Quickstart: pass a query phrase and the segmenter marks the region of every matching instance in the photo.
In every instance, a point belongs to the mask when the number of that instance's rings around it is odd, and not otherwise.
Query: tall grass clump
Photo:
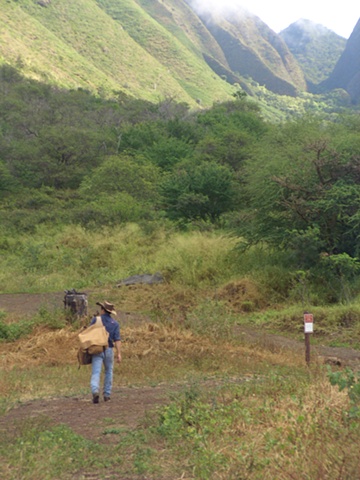
[[[304,269],[299,269],[299,261],[292,251],[274,249],[265,244],[260,243],[246,248],[239,237],[233,255],[234,267],[238,276],[250,276],[262,289],[271,303],[279,303],[284,302],[309,304],[318,306],[339,303],[350,303],[357,299],[360,284],[359,275],[353,274],[348,277],[330,263],[321,262],[310,266]],[[348,262],[354,270],[353,263]]]
[[[137,274],[161,272],[167,280],[184,285],[194,286],[211,285],[222,281],[230,276],[233,268],[231,257],[231,251],[235,243],[234,239],[221,234],[196,232],[183,234],[176,233],[161,225],[150,228],[136,224],[125,224],[116,228],[102,227],[90,230],[78,225],[60,227],[38,226],[35,232],[30,235],[22,234],[4,243],[6,255],[0,256],[0,292],[27,292],[63,290],[70,287],[79,289],[88,287],[114,283],[128,276]]]
[[[189,233],[176,233],[169,237],[166,243],[163,243],[157,251],[154,260],[154,266],[165,274],[168,279],[176,283],[195,287],[217,285],[231,278],[234,273],[234,260],[232,257],[232,251],[236,243],[235,238],[220,233],[206,232],[193,232]]]
[[[251,276],[255,282],[257,282],[268,298],[275,302],[281,301],[289,297],[293,285],[293,279],[292,275],[293,269],[287,253],[270,249],[267,245],[261,244],[244,249],[240,238],[239,238],[233,253],[234,259],[234,265],[239,276]]]

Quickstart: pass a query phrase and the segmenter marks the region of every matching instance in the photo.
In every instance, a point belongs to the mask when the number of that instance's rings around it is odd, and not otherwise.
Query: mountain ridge
[[[246,74],[275,93],[295,96],[297,89],[305,89],[306,85],[303,75],[293,58],[285,43],[268,27],[256,16],[235,15],[230,18],[223,17],[216,18],[208,14],[202,18],[206,26],[216,39],[224,52],[229,65],[232,71],[241,71],[242,66],[247,65]]]
[[[360,57],[359,53],[360,41],[360,18],[355,26],[355,27],[346,44],[346,46],[330,76],[321,84],[321,88],[329,90],[336,89],[345,89],[349,94],[353,103],[359,103],[360,99]]]
[[[346,46],[346,40],[322,25],[306,19],[299,19],[280,32],[279,36],[283,39],[301,67],[307,82],[308,87],[311,91],[314,85],[318,84],[324,80],[330,75]]]
[[[316,85],[321,82],[322,91],[334,87],[356,90],[356,81],[340,82],[338,72],[332,82],[325,81],[345,49],[344,39],[318,24],[313,35],[308,36],[304,50],[307,27],[306,23],[295,34],[293,24],[278,35],[258,17],[240,10],[230,15],[207,12],[199,14],[194,8],[194,2],[190,0],[81,0],[75,2],[66,2],[59,0],[0,0],[2,14],[0,18],[0,61],[15,67],[23,74],[32,78],[70,89],[83,88],[99,95],[114,97],[120,94],[153,102],[166,98],[185,103],[194,108],[210,106],[215,102],[229,100],[239,87],[251,94],[251,81],[279,95],[295,96],[308,90],[316,94]],[[340,63],[340,73],[345,67]]]

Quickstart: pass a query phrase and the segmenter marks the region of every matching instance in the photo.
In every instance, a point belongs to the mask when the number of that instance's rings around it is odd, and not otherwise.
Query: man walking
[[[100,395],[100,377],[103,363],[105,368],[105,372],[103,393],[103,397],[105,402],[110,400],[112,388],[113,376],[114,354],[113,350],[114,346],[116,350],[116,359],[119,364],[121,361],[121,347],[120,326],[118,322],[111,317],[112,314],[116,315],[114,305],[106,301],[102,303],[99,302],[95,303],[101,307],[100,315],[103,324],[109,334],[108,343],[108,347],[102,353],[93,355],[92,358],[92,372],[90,384],[92,395],[93,404],[98,404]],[[96,321],[96,315],[91,321],[90,325],[93,325]]]

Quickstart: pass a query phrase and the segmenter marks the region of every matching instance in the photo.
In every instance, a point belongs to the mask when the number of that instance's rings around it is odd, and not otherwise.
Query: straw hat
[[[103,303],[99,302],[96,302],[96,306],[97,305],[101,306],[104,310],[111,314],[117,315],[116,314],[116,312],[114,308],[114,305],[106,301],[103,301]]]

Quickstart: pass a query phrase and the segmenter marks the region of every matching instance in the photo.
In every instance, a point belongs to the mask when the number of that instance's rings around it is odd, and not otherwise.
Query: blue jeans
[[[103,363],[104,364],[105,370],[104,387],[103,392],[104,396],[110,397],[112,388],[113,373],[114,357],[112,348],[107,348],[103,353],[92,356],[92,372],[90,384],[92,394],[96,393],[100,393],[100,377]]]

